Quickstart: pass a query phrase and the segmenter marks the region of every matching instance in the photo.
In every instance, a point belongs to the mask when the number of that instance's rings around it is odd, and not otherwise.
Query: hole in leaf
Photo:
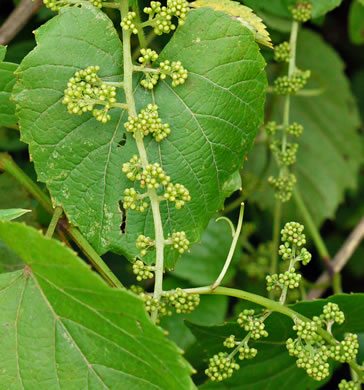
[[[125,146],[126,142],[127,141],[125,132],[124,132],[121,140],[118,142],[117,147],[120,147]]]
[[[122,219],[121,226],[120,224],[120,229],[122,233],[122,234],[126,234],[127,220],[127,211],[124,209],[122,201],[120,199],[119,204],[119,209],[121,213]]]

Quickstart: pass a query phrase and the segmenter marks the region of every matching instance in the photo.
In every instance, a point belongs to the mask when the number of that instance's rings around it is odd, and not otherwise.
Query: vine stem
[[[226,274],[227,271],[229,267],[236,248],[237,243],[239,238],[242,227],[243,220],[244,214],[244,210],[245,206],[244,203],[241,203],[239,218],[238,223],[229,252],[223,268],[220,274],[212,286],[212,289],[216,289],[221,283]]]
[[[154,297],[155,299],[159,300],[163,292],[164,253],[164,244],[165,246],[163,227],[160,212],[160,200],[155,189],[148,189],[148,194],[150,199],[152,210],[154,223],[156,256],[155,274]],[[131,31],[123,29],[122,35],[123,39],[124,80],[124,89],[129,112],[129,115],[135,117],[137,116],[133,90],[133,64],[131,54]],[[145,170],[148,164],[148,159],[142,135],[139,133],[135,133],[135,139],[142,165]],[[129,11],[129,0],[120,0],[120,9],[121,17],[125,18]],[[151,315],[153,322],[157,322],[158,310],[156,309]]]
[[[102,276],[111,287],[125,288],[122,284],[105,263],[86,239],[79,231],[79,230],[72,226],[65,220],[60,220],[59,223],[60,228],[67,232],[68,234],[79,247]],[[51,200],[15,163],[12,159],[11,156],[6,153],[0,153],[0,169],[8,173],[16,179],[34,198],[38,200],[43,207],[49,214],[53,215],[54,211]]]
[[[60,207],[56,207],[54,210],[54,212],[50,223],[48,227],[47,231],[45,235],[46,237],[50,238],[52,237],[57,226],[59,220],[63,213],[63,209]]]
[[[272,300],[268,298],[242,290],[224,287],[218,287],[214,289],[210,286],[206,286],[204,287],[185,289],[184,291],[189,294],[212,295],[220,295],[233,297],[255,303],[266,308],[271,312],[277,312],[289,317],[294,321],[298,319],[308,323],[311,319],[278,302]],[[322,338],[330,344],[333,345],[337,344],[336,339],[328,332],[322,328],[318,328],[317,332]],[[351,368],[359,377],[362,382],[364,382],[364,373],[358,363],[354,360],[347,362]]]

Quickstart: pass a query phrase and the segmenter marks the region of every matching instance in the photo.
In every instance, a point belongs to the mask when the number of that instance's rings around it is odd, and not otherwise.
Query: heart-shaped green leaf
[[[15,89],[15,95],[23,140],[27,142],[40,180],[46,182],[55,204],[62,205],[70,221],[79,227],[100,254],[108,250],[124,253],[130,259],[137,254],[135,242],[139,233],[154,237],[152,214],[150,210],[143,215],[129,210],[121,232],[122,216],[119,205],[124,189],[133,185],[121,172],[123,162],[128,161],[135,152],[135,143],[129,133],[123,146],[124,123],[128,115],[116,108],[111,111],[112,120],[105,125],[98,123],[89,113],[82,116],[69,115],[61,102],[68,79],[78,70],[91,65],[100,65],[100,76],[112,81],[122,81],[122,46],[110,20],[101,11],[89,6],[68,9],[39,29],[36,35],[38,45],[23,61],[19,69],[20,80]],[[258,126],[262,121],[266,82],[263,59],[252,33],[240,23],[223,13],[205,8],[191,11],[185,24],[177,31],[160,56],[160,60],[180,60],[189,72],[189,77],[185,85],[173,89],[169,81],[161,81],[152,93],[135,84],[135,93],[138,111],[154,100],[160,108],[159,113],[163,121],[170,124],[172,132],[168,138],[159,144],[146,137],[145,141],[150,162],[160,162],[174,183],[181,183],[189,189],[193,200],[182,210],[178,211],[165,201],[161,209],[166,237],[175,231],[185,231],[191,242],[198,241],[211,216],[221,207],[226,196],[225,184],[243,163],[246,152],[251,148]],[[166,250],[167,266],[172,266],[178,256],[174,251]],[[56,44],[59,50],[52,50]]]
[[[144,311],[143,302],[135,295],[125,290],[112,289],[77,256],[58,241],[46,238],[38,231],[21,223],[0,222],[0,238],[28,265],[23,270],[0,275],[0,302],[2,309],[0,315],[0,381],[2,389],[47,390],[51,389],[74,390],[86,389],[115,390],[122,389],[191,390],[195,388],[190,378],[191,368],[173,343],[167,340],[161,329],[154,325]]]

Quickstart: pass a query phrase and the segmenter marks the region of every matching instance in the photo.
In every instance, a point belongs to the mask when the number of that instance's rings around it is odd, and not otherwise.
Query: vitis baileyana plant
[[[0,274],[0,300],[5,308],[0,315],[0,343],[3,353],[0,362],[0,388],[19,389],[180,389],[245,388],[246,382],[258,390],[263,371],[252,382],[246,368],[278,350],[277,370],[284,371],[282,352],[301,388],[315,389],[329,377],[335,362],[349,364],[354,380],[340,382],[340,389],[357,389],[364,381],[364,372],[356,360],[359,348],[357,332],[364,329],[363,320],[352,321],[351,311],[364,306],[364,297],[359,294],[287,307],[292,291],[305,290],[299,269],[311,261],[303,225],[297,222],[280,223],[281,203],[290,201],[296,182],[294,171],[298,144],[290,141],[301,136],[304,127],[290,118],[291,97],[300,93],[312,75],[310,69],[299,69],[296,64],[297,37],[300,25],[333,6],[324,1],[320,8],[305,0],[284,3],[291,21],[289,42],[283,42],[275,48],[274,60],[286,65],[288,73],[277,78],[268,91],[265,65],[258,43],[272,49],[273,45],[263,22],[250,8],[229,0],[168,0],[163,4],[153,0],[141,11],[137,1],[69,0],[44,0],[45,6],[59,13],[35,32],[36,46],[23,60],[13,76],[14,67],[3,64],[12,85],[4,87],[8,125],[14,126],[14,103],[22,140],[26,143],[39,180],[47,185],[49,199],[7,155],[0,154],[0,167],[23,185],[52,216],[46,234],[11,220],[31,211],[18,208],[0,210],[0,242],[20,263],[21,270]],[[266,91],[284,96],[283,121],[266,123],[264,131],[280,173],[269,178],[277,199],[273,243],[264,245],[265,250],[254,252],[247,233],[241,238],[245,204],[239,199],[240,210],[236,226],[226,217],[217,218],[229,224],[219,231],[210,221],[231,194],[241,187],[240,171],[263,121]],[[265,276],[267,296],[221,286],[230,266],[240,261],[235,250],[244,245],[254,256],[269,251],[269,275],[267,264],[254,275]],[[220,256],[221,248],[233,238],[218,274],[211,271],[214,281],[203,287],[192,287],[178,278],[164,276],[187,251],[188,260],[198,270],[206,255],[195,249],[208,225],[203,241],[212,256]],[[212,309],[203,295],[231,296],[256,304],[238,311],[235,322],[215,327],[198,315]],[[109,252],[125,255],[138,284],[126,289],[99,256]],[[187,358],[156,324],[168,328],[171,322],[193,313],[197,324],[187,324],[191,331],[180,321],[169,337],[176,341],[175,330],[189,336]],[[163,34],[171,34],[160,54],[146,43]],[[99,273],[94,272],[72,250],[66,234],[75,242]],[[194,283],[205,278],[193,276],[187,267],[177,267],[176,274]],[[268,369],[274,388],[281,388],[285,378]],[[308,215],[305,220],[317,242],[316,228]],[[191,380],[192,363],[204,377]],[[105,12],[107,8],[116,10],[112,20]],[[3,61],[6,49],[1,46],[0,56]],[[62,241],[51,239],[55,232]],[[117,14],[119,26],[113,25]]]

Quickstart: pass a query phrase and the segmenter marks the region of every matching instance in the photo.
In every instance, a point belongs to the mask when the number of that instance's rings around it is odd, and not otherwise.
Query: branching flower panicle
[[[101,69],[97,66],[90,66],[85,69],[79,71],[68,81],[67,88],[64,92],[64,98],[62,103],[67,105],[68,111],[71,114],[76,114],[80,115],[86,112],[91,111],[97,120],[103,123],[105,123],[111,119],[111,117],[108,113],[111,108],[116,104],[116,87],[106,84],[98,77],[97,72]],[[96,105],[104,106],[103,109],[95,109]]]

